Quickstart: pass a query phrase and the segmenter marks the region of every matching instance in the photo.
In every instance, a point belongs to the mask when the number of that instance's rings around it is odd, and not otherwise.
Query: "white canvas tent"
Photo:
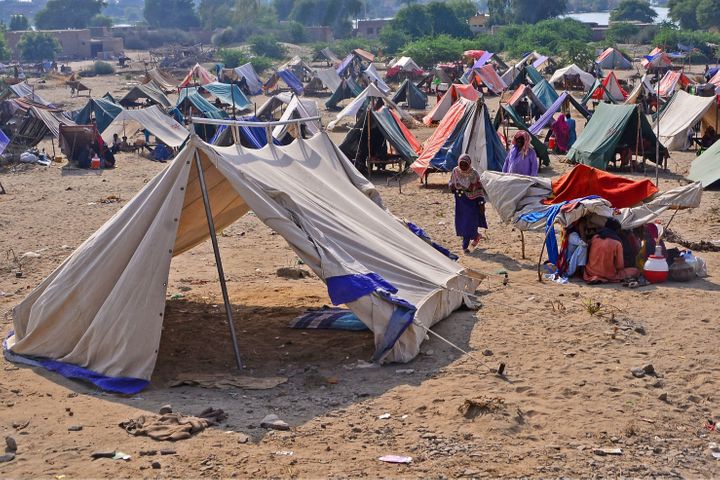
[[[176,148],[181,146],[185,141],[189,135],[189,131],[174,119],[163,112],[156,104],[152,106],[144,109],[130,110],[123,110],[110,124],[102,134],[103,139],[108,143],[112,142],[113,134],[117,133],[120,136],[129,136],[144,128],[148,130],[157,138],[170,147]]]
[[[354,117],[362,107],[367,98],[379,98],[383,100],[387,106],[392,108],[404,119],[410,121],[414,121],[412,117],[409,114],[399,107],[373,84],[371,84],[362,92],[349,104],[341,111],[337,115],[335,120],[328,125],[329,130],[333,130],[339,121],[345,117]]]
[[[239,81],[244,78],[251,95],[258,95],[262,93],[263,82],[259,77],[251,63],[247,63],[234,69]]]
[[[702,130],[710,126],[715,129],[718,125],[718,109],[715,97],[703,97],[691,95],[680,89],[671,99],[665,108],[661,110],[660,121],[660,141],[668,150],[685,150],[691,146],[688,136],[688,130],[700,121]],[[654,125],[653,130],[657,130]]]
[[[142,190],[80,246],[13,311],[14,335],[5,342],[6,352],[13,360],[39,365],[71,377],[84,378],[107,390],[134,393],[148,385],[156,362],[162,332],[167,282],[171,259],[208,239],[210,224],[218,232],[252,210],[258,218],[284,238],[292,249],[327,285],[332,303],[346,305],[375,333],[376,361],[408,361],[416,356],[429,328],[459,307],[480,282],[463,274],[463,267],[445,257],[385,210],[374,186],[364,179],[323,132],[309,139],[298,140],[286,146],[268,145],[258,150],[207,145],[194,135],[172,163],[146,184]]]
[[[566,76],[579,76],[586,90],[589,90],[594,85],[595,77],[591,74],[584,71],[574,63],[569,66],[559,69],[551,76],[550,81],[551,84],[561,80]]]
[[[293,96],[281,117],[279,122],[284,122],[293,119],[306,119],[318,117],[320,116],[319,110],[317,104],[314,100],[305,99],[301,101],[297,96]],[[314,120],[305,122],[303,124],[308,132],[314,135],[320,132],[321,128],[319,121]],[[277,125],[273,130],[272,134],[274,138],[280,139],[287,133],[290,125]]]
[[[639,98],[642,92],[646,95],[652,94],[654,89],[647,74],[643,74],[640,80],[635,86],[624,103],[627,104],[637,104]]]
[[[342,82],[342,80],[334,68],[330,68],[326,69],[317,69],[314,73],[315,77],[321,82],[323,86],[329,90],[334,93],[340,86]]]
[[[370,66],[363,71],[362,76],[367,80],[369,84],[373,84],[377,86],[383,93],[383,94],[387,95],[391,92],[391,88],[382,80],[374,65],[370,63]]]
[[[394,68],[396,67],[403,71],[411,72],[416,71],[423,71],[411,57],[404,56],[388,65],[389,68]]]

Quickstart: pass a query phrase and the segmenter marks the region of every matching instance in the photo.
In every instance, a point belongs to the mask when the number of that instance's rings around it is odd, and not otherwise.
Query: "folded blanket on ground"
[[[137,436],[147,436],[155,440],[164,441],[174,441],[187,439],[211,426],[216,425],[228,417],[222,409],[207,408],[197,416],[187,416],[180,413],[169,413],[161,415],[147,415],[121,422],[119,425],[132,435]]]
[[[319,309],[309,309],[302,315],[292,320],[289,327],[299,329],[331,329],[338,330],[359,331],[368,330],[367,326],[353,313],[350,310],[342,308],[324,306]]]

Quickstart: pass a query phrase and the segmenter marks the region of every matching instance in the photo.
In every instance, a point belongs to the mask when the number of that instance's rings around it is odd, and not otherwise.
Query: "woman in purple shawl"
[[[471,157],[464,153],[458,160],[458,165],[453,169],[449,183],[449,186],[455,197],[455,223],[456,235],[462,237],[462,245],[464,253],[469,253],[470,244],[475,248],[483,236],[478,232],[478,228],[487,228],[487,222],[485,216],[485,202],[479,173],[471,165]]]
[[[531,146],[531,141],[529,133],[523,130],[517,131],[512,140],[512,146],[506,157],[503,168],[503,173],[508,173],[532,176],[537,176],[539,166],[537,156],[534,150]]]
[[[569,150],[570,130],[563,114],[561,113],[554,121],[551,127],[552,132],[556,140],[556,149],[558,153],[565,154]]]

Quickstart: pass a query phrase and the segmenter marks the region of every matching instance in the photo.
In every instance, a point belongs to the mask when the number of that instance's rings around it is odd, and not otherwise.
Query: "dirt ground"
[[[717,350],[720,253],[695,252],[707,261],[710,277],[685,284],[671,283],[629,290],[618,285],[588,286],[578,282],[565,285],[537,281],[536,266],[542,238],[527,234],[527,258],[522,259],[519,232],[501,223],[494,209],[488,208],[488,239],[459,263],[489,274],[478,290],[483,304],[477,312],[457,311],[433,329],[470,354],[464,354],[433,336],[422,345],[422,353],[410,364],[365,368],[374,348],[369,332],[293,330],[287,323],[307,308],[330,304],[323,283],[314,277],[294,281],[276,276],[276,269],[298,264],[287,244],[250,214],[224,231],[219,238],[246,374],[259,378],[282,377],[284,384],[264,390],[170,387],[180,377],[199,378],[215,373],[230,379],[236,372],[210,242],[173,260],[159,360],[150,387],[136,396],[113,395],[49,372],[0,360],[0,436],[12,436],[18,444],[16,459],[0,465],[0,477],[91,477],[430,477],[717,477],[720,470],[708,444],[720,441],[720,433],[706,428],[707,420],[720,420],[717,404],[720,381]],[[165,166],[134,155],[121,154],[116,169],[100,172],[69,170],[59,163],[47,168],[22,166],[0,173],[7,194],[0,196],[0,318],[3,336],[13,329],[9,310]],[[424,188],[412,174],[405,177],[401,191],[384,176],[373,178],[389,210],[424,227],[435,240],[459,252],[460,242],[454,235],[452,198],[446,190],[447,175],[436,174]],[[156,412],[166,403],[182,413],[196,414],[210,406],[227,411],[228,420],[191,438],[172,443],[131,436],[117,425],[127,419]],[[700,209],[678,213],[672,229],[691,241],[720,240],[720,193],[707,189]],[[694,154],[673,152],[669,172],[661,173],[661,190],[683,184]],[[127,91],[129,80],[122,76],[89,79],[95,95]],[[68,108],[80,108],[87,99],[68,99],[64,86],[39,84],[38,92]],[[264,416],[272,412],[291,425],[291,431],[269,431],[259,426]],[[554,155],[550,167],[542,169],[542,176],[557,176],[571,167]],[[91,459],[91,452],[117,450],[132,456],[130,460]],[[410,465],[392,465],[377,459],[389,454],[413,457]],[[635,378],[629,370],[652,364],[657,375]],[[17,279],[11,250],[21,259],[23,276]],[[601,303],[601,312],[591,316],[586,303]],[[477,402],[468,414],[460,412],[466,401]],[[506,364],[505,378],[492,373],[502,363]],[[413,131],[422,141],[431,131],[425,128]],[[620,449],[618,455],[603,455],[604,449]],[[503,285],[502,271],[509,273],[509,285]],[[170,448],[176,453],[162,456],[158,450]],[[494,114],[498,99],[488,100]],[[343,132],[330,134],[338,142]]]

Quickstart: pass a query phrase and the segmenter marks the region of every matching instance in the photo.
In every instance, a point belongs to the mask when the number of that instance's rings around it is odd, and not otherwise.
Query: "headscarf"
[[[453,169],[449,183],[451,188],[464,194],[470,199],[475,199],[482,196],[483,192],[479,173],[472,167],[471,158],[468,154],[463,154],[458,159],[458,165]],[[461,163],[467,163],[468,167],[466,170],[462,170],[460,166]]]
[[[523,130],[518,130],[513,137],[512,141],[512,145],[517,146],[517,140],[523,137],[524,141],[522,148],[520,149],[520,153],[523,158],[526,156],[531,146],[531,139],[530,135],[527,131]]]

